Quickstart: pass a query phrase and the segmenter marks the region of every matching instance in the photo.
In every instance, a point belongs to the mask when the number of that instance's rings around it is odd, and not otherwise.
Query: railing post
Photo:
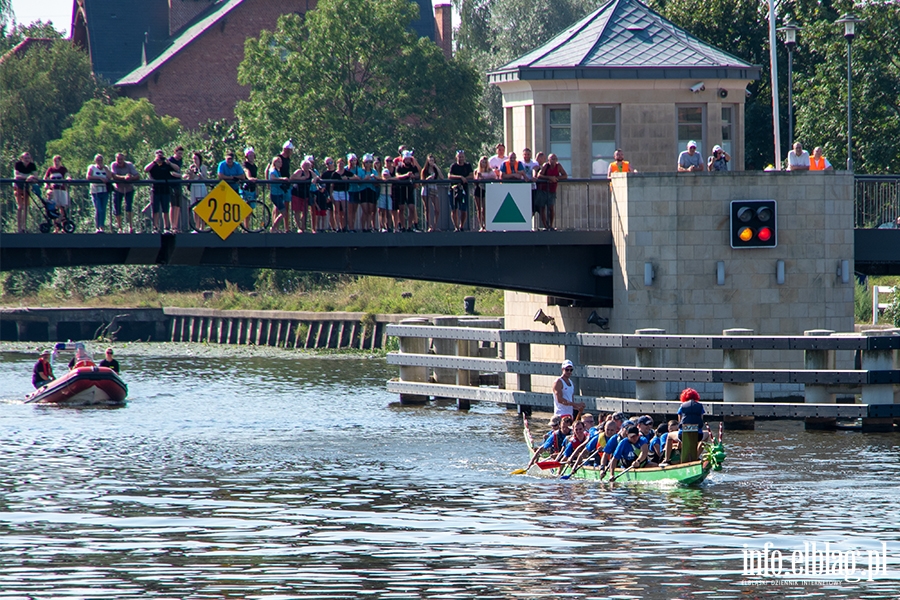
[[[456,385],[461,386],[471,386],[471,371],[464,369],[458,369],[456,373]],[[470,355],[470,343],[466,340],[457,340],[456,344],[457,348],[456,356],[464,357]],[[457,398],[457,406],[458,410],[470,410],[470,399]]]
[[[892,349],[879,350],[862,350],[862,369],[867,371],[874,370],[890,370],[896,368],[895,361],[895,353]],[[894,384],[864,384],[862,390],[862,404],[873,405],[894,404]],[[862,432],[888,432],[893,431],[893,417],[868,417],[862,419]],[[864,337],[882,337],[895,334],[881,330],[862,331]]]
[[[399,342],[400,352],[404,353],[425,354],[427,350],[427,338],[415,337],[400,337]],[[426,368],[421,366],[406,366],[400,365],[400,381],[418,382],[423,383],[427,381]],[[428,396],[413,394],[406,394],[400,393],[400,404],[422,404],[428,401]],[[404,325],[426,325],[429,323],[427,319],[419,318],[410,318],[400,322]]]
[[[723,403],[753,403],[755,399],[755,383],[723,383]],[[723,349],[723,369],[754,369],[753,353],[752,349]],[[755,418],[751,416],[724,416],[723,421],[727,429],[738,430],[755,430]],[[735,328],[723,330],[723,336],[752,336],[755,330]]]
[[[456,356],[457,352],[457,340],[453,339],[445,339],[435,338],[432,342],[435,354],[439,356]],[[457,369],[453,368],[435,367],[433,373],[435,382],[441,384],[448,384],[452,385],[457,383]],[[457,327],[459,318],[451,316],[442,316],[432,318],[433,325],[441,327]]]
[[[805,369],[810,370],[834,370],[836,366],[836,355],[834,350],[821,349],[805,350]],[[821,404],[835,404],[835,394],[830,392],[827,385],[806,384],[805,391],[805,403]],[[831,430],[836,429],[836,418],[828,417],[807,417],[804,421],[806,430]],[[831,336],[835,331],[822,329],[804,330],[804,336]]]
[[[635,400],[662,401],[666,400],[666,381],[635,381]],[[665,348],[635,348],[635,366],[641,368],[665,368]],[[651,336],[658,335],[665,335],[666,330],[652,328],[636,329],[634,334]]]

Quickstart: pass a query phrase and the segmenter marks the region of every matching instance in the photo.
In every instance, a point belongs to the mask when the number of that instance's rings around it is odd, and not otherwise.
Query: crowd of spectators
[[[209,194],[208,180],[224,180],[252,207],[260,200],[259,189],[267,187],[273,214],[270,232],[369,232],[440,231],[443,207],[449,207],[449,223],[456,232],[469,228],[470,203],[475,205],[472,228],[485,232],[488,224],[485,212],[486,183],[501,181],[530,182],[532,190],[532,216],[536,214],[539,230],[554,230],[558,182],[569,177],[556,155],[522,149],[521,159],[498,142],[494,156],[481,156],[473,166],[462,149],[456,152],[455,160],[444,170],[430,153],[421,164],[412,150],[400,145],[397,156],[380,157],[369,154],[324,159],[320,165],[311,153],[299,159],[292,142],[286,141],[280,153],[265,162],[260,170],[253,147],[246,148],[240,158],[230,151],[220,163],[206,166],[202,152],[192,152],[189,164],[184,161],[184,147],[178,146],[168,158],[163,150],[157,150],[152,161],[139,169],[120,152],[109,166],[99,153],[85,171],[94,208],[94,224],[97,234],[106,232],[107,210],[111,207],[115,231],[134,233],[135,182],[145,177],[151,182],[150,207],[154,232],[178,233],[192,217],[196,231],[202,228],[199,215],[181,216]],[[57,154],[42,175],[27,151],[14,164],[14,189],[17,206],[17,231],[24,233],[31,193],[58,211],[60,223],[66,218],[71,203],[67,181],[74,177]],[[731,156],[717,144],[704,164],[696,142],[691,140],[677,159],[678,172],[729,171]],[[787,171],[833,169],[818,146],[810,157],[798,141],[787,157]],[[637,172],[618,148],[606,174]],[[257,185],[261,179],[269,185]]]

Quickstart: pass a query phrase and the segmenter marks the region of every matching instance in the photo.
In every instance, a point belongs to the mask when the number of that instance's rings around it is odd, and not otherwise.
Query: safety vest
[[[518,167],[519,163],[517,160],[511,167],[510,165],[512,161],[507,160],[503,164],[504,170],[506,174],[510,174],[518,172]]]
[[[812,171],[825,170],[826,166],[826,160],[824,156],[819,158],[818,161],[814,156],[810,156],[810,170]]]
[[[621,167],[618,165],[617,161],[613,161],[610,166],[610,172],[630,172],[629,161],[623,161]]]

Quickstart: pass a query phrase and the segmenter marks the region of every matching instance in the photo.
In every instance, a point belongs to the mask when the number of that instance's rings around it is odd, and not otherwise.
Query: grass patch
[[[280,287],[277,281],[258,280],[252,291],[227,281],[222,289],[207,291],[160,292],[150,287],[112,290],[107,293],[80,294],[78,285],[63,290],[50,284],[34,285],[31,281],[4,286],[0,304],[7,306],[124,306],[144,308],[173,307],[195,308],[200,307],[227,310],[280,310],[325,312],[338,311],[361,312],[369,314],[464,314],[464,296],[474,296],[476,300],[476,315],[503,316],[503,291],[462,285],[376,277],[356,277],[344,276],[301,289]]]

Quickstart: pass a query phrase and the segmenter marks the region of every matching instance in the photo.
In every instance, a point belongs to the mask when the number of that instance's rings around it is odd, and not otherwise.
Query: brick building
[[[186,127],[194,127],[210,119],[233,118],[236,101],[248,98],[249,90],[237,84],[237,69],[244,56],[244,43],[247,38],[257,37],[263,29],[274,30],[279,15],[291,13],[303,14],[315,7],[316,0],[73,0],[72,40],[88,51],[94,72],[115,84],[126,97],[148,99],[160,114],[176,116]],[[418,34],[436,41],[448,56],[450,51],[450,5],[432,6],[430,0],[414,0],[420,5],[420,17],[412,26]]]

